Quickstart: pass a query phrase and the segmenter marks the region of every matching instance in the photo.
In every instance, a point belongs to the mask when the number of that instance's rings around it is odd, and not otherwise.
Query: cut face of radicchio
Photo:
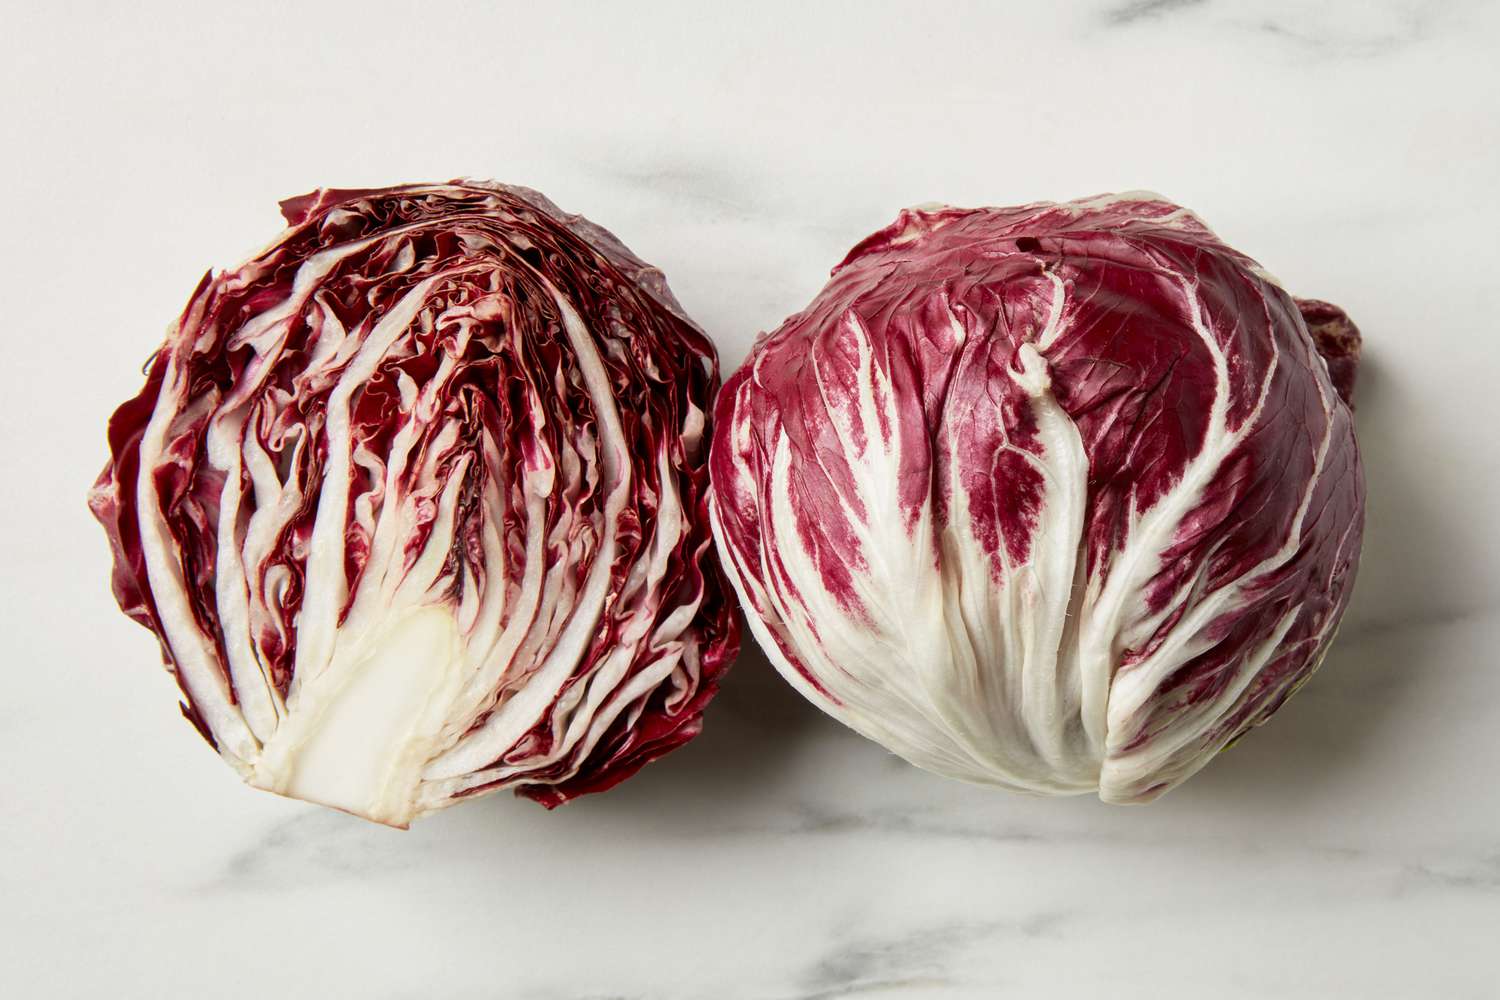
[[[713,346],[682,313],[661,277],[605,232],[524,188],[460,182],[379,190],[321,191],[282,204],[290,227],[270,248],[234,270],[205,277],[150,366],[146,387],[110,420],[111,459],[89,498],[114,547],[114,591],[124,611],[156,633],[185,698],[183,713],[250,784],[396,825],[472,794],[508,787],[549,805],[615,784],[692,736],[738,641],[737,624],[713,557],[706,517],[706,415],[719,381]]]
[[[713,441],[711,518],[724,561],[756,635],[787,680],[828,713],[921,767],[961,779],[1043,794],[1097,793],[1110,802],[1145,802],[1187,778],[1236,737],[1266,720],[1320,663],[1351,593],[1361,540],[1364,491],[1350,408],[1359,333],[1336,306],[1294,299],[1252,261],[1223,244],[1195,215],[1158,197],[1144,194],[999,209],[910,211],[854,248],[812,304],[762,340],[720,395]]]

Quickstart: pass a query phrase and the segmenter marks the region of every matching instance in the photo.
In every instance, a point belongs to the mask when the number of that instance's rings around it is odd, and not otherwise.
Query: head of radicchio
[[[959,779],[1037,793],[1095,793],[1110,802],[1145,802],[1189,777],[1230,742],[1267,719],[1322,661],[1351,593],[1360,546],[1365,498],[1349,402],[1360,338],[1346,315],[1326,303],[1295,299],[1250,259],[1225,245],[1191,212],[1150,194],[1008,208],[911,210],[855,247],[811,304],[760,341],[720,395],[713,441],[711,518],[723,558],[753,630],[782,675],[826,712],[917,765]]]
[[[268,249],[236,268],[205,277],[149,366],[146,386],[110,420],[111,457],[89,498],[115,552],[114,591],[125,613],[155,632],[183,695],[183,714],[250,784],[397,825],[470,795],[508,787],[548,805],[611,786],[699,732],[701,713],[738,643],[736,620],[714,561],[706,515],[707,414],[719,382],[714,347],[684,315],[661,277],[606,232],[524,188],[459,182],[372,190],[322,190],[282,204],[289,227]]]

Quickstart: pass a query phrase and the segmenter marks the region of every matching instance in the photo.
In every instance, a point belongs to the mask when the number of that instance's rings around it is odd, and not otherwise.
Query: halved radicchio
[[[1113,802],[1147,801],[1196,772],[1220,749],[1270,716],[1322,660],[1350,596],[1362,537],[1363,485],[1350,408],[1359,333],[1337,307],[1295,299],[1250,259],[1226,246],[1192,213],[1151,194],[1009,208],[910,210],[854,248],[810,306],[761,340],[721,393],[713,442],[711,516],[723,559],[756,635],[786,679],[826,712],[921,767],[974,782],[1050,794],[1093,793]]]
[[[524,188],[458,181],[375,190],[323,190],[282,203],[289,227],[269,248],[237,268],[204,278],[151,364],[143,390],[110,420],[111,458],[89,498],[114,547],[114,591],[125,613],[155,632],[184,696],[183,713],[249,784],[396,825],[474,794],[509,787],[548,806],[613,785],[699,732],[702,712],[738,644],[738,624],[715,563],[706,516],[706,416],[719,382],[714,347],[683,313],[661,277],[606,232]]]

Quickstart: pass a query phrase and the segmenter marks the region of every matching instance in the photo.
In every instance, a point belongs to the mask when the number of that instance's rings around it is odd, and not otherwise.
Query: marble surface
[[[743,998],[1074,996],[1153,997],[1490,997],[1500,992],[1494,941],[1500,929],[1500,580],[1496,290],[1500,161],[1500,11],[1494,3],[1109,1],[1056,5],[757,4],[723,15],[712,5],[435,5],[426,16],[388,5],[30,5],[8,13],[0,53],[5,235],[0,254],[7,331],[0,373],[0,556],[6,692],[0,704],[0,994],[8,997]],[[180,720],[151,638],[112,609],[104,544],[82,501],[103,456],[103,422],[206,266],[231,264],[277,231],[276,199],[322,184],[359,186],[458,174],[525,182],[606,225],[666,271],[681,298],[737,365],[754,335],[804,304],[848,246],[912,202],[1008,203],[1146,186],[1188,204],[1297,291],[1347,306],[1368,338],[1358,421],[1371,484],[1368,537],[1356,602],[1326,667],[1278,717],[1178,791],[1146,809],[1020,798],[921,774],[817,714],[747,651],[694,743],[614,791],[552,813],[503,796],[448,811],[403,834],[243,788]]]

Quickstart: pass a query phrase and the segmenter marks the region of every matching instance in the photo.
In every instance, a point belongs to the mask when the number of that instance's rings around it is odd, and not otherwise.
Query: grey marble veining
[[[1103,11],[1103,20],[1110,25],[1129,25],[1145,20],[1158,20],[1170,14],[1189,8],[1204,6],[1209,0],[1131,0],[1129,2],[1110,7]]]
[[[12,156],[2,162],[9,238],[0,248],[9,333],[0,404],[6,472],[0,554],[7,694],[0,702],[0,994],[8,997],[733,998],[984,998],[997,996],[1482,998],[1497,995],[1493,940],[1500,919],[1500,552],[1489,529],[1500,506],[1493,287],[1499,269],[1500,9],[1484,3],[1100,0],[1072,5],[771,4],[720,13],[698,4],[476,7],[416,19],[339,3],[288,13],[150,4],[78,17],[42,6],[16,15],[0,44]],[[276,230],[275,199],[322,184],[365,185],[466,174],[526,183],[611,229],[664,272],[732,369],[758,333],[804,305],[849,246],[913,202],[1005,203],[1149,186],[1189,205],[1298,292],[1345,305],[1367,335],[1356,417],[1371,489],[1367,542],[1356,600],[1323,670],[1272,720],[1164,800],[1143,809],[1012,796],[928,776],[822,717],[748,649],[709,711],[703,736],[615,790],[551,813],[512,798],[480,799],[397,832],[241,787],[180,720],[150,637],[116,613],[106,592],[107,552],[81,501],[103,455],[103,421],[206,265],[232,263]]]
[[[1313,5],[1291,2],[1250,3],[1216,2],[1212,0],[1131,0],[1102,10],[1101,24],[1116,29],[1142,25],[1181,28],[1189,18],[1207,25],[1212,30],[1260,36],[1302,56],[1332,60],[1378,58],[1461,29],[1477,6],[1473,4],[1447,4],[1435,0],[1365,4],[1341,3]]]

